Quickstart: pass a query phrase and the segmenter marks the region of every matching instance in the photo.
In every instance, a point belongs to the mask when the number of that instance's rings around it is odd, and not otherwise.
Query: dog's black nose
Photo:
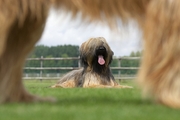
[[[105,50],[105,47],[104,46],[100,46],[99,49],[100,50]]]

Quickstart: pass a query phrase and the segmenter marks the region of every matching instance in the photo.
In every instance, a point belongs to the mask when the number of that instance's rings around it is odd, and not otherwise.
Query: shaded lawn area
[[[16,103],[6,104],[0,105],[0,120],[121,120],[119,119],[126,120],[178,120],[180,117],[180,110],[173,109],[160,105],[154,103],[148,100],[142,100],[141,97],[140,91],[135,85],[132,81],[128,81],[122,82],[122,84],[131,85],[135,87],[132,89],[95,89],[91,89],[85,88],[87,89],[77,88],[65,89],[59,88],[53,89],[48,87],[56,82],[51,80],[49,81],[41,81],[32,80],[30,81],[25,81],[25,86],[31,93],[36,94],[42,96],[52,96],[58,99],[56,103],[34,103],[28,104],[22,103],[20,104]]]

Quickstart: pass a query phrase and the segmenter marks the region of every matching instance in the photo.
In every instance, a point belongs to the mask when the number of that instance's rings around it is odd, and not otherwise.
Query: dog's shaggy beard
[[[109,67],[109,66],[111,63],[112,59],[112,55],[108,56],[111,58],[109,59],[111,60],[107,61],[108,52],[107,54],[107,52],[105,47],[104,46],[100,46],[96,51],[96,53],[93,58],[92,63],[92,68],[93,72],[94,72],[103,77],[106,77],[108,81],[110,81],[110,77],[114,79],[114,78],[111,73],[111,71]],[[108,61],[108,65],[108,66],[105,65],[106,61],[107,63]]]
[[[106,48],[103,46],[99,46],[98,49],[97,49],[95,54],[93,58],[94,58],[92,61],[92,68],[94,71],[95,72],[101,74],[105,73],[106,71],[105,62],[106,64],[107,53]]]

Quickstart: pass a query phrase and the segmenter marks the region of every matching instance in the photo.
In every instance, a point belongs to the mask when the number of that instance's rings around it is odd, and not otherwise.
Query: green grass
[[[54,89],[48,87],[56,82],[54,81],[45,81],[41,82],[33,80],[34,81],[26,81],[25,84],[26,88],[32,93],[42,96],[52,96],[58,99],[57,103],[35,103],[27,104],[23,103],[19,104],[18,103],[4,104],[0,105],[0,120],[178,120],[180,117],[180,110],[173,109],[160,105],[154,103],[148,100],[142,100],[141,97],[140,90],[136,87],[133,89],[84,89],[80,88],[64,89],[60,88]],[[122,84],[130,85],[134,86],[134,83],[130,82],[123,82]]]

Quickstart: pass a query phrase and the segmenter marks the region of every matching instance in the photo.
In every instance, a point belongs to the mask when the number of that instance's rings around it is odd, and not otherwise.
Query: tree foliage
[[[42,45],[37,45],[34,50],[29,56],[29,58],[42,58],[40,57],[47,58],[57,58],[61,57],[65,58],[70,57],[78,57],[79,55],[79,46],[71,45],[64,45],[54,46],[50,47]],[[46,61],[43,61],[43,67],[78,67],[78,61],[76,60],[50,60]],[[34,61],[27,61],[25,67],[40,67],[40,61],[36,61],[32,60]],[[60,70],[43,70],[43,73],[59,73],[60,71]],[[25,70],[25,73],[39,73],[39,70]],[[61,71],[62,72],[67,72],[65,71]]]
[[[114,59],[111,65],[111,67],[139,67],[140,65],[140,60],[123,60],[125,59],[122,60]],[[126,57],[141,57],[141,55],[142,53],[138,51],[136,52],[132,51],[129,56],[123,56]],[[137,72],[137,70],[121,70],[121,74],[136,74]],[[119,70],[112,70],[113,74],[118,74]]]
[[[121,60],[121,67],[139,67],[140,65],[140,60]],[[136,74],[137,72],[137,70],[121,70],[121,74]],[[130,55],[131,56],[126,56],[129,57],[141,57],[141,52],[137,51],[138,52],[134,52],[132,51]]]

